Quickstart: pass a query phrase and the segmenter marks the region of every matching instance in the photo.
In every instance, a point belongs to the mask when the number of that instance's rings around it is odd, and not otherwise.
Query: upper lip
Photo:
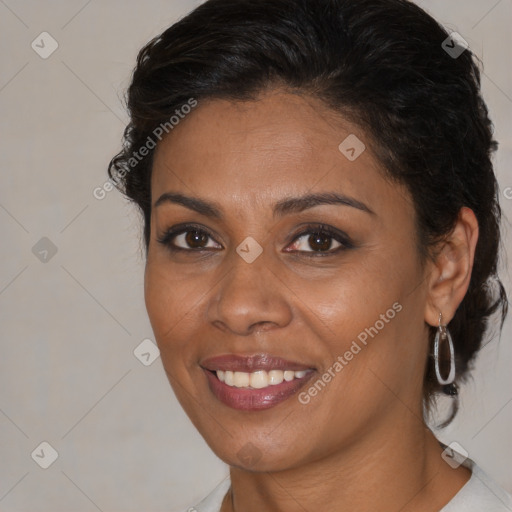
[[[267,371],[274,370],[290,370],[297,371],[313,369],[311,366],[292,361],[286,360],[282,358],[268,354],[259,354],[246,356],[234,354],[226,354],[212,357],[202,360],[199,366],[211,371],[237,371],[250,373],[256,371],[263,370]]]

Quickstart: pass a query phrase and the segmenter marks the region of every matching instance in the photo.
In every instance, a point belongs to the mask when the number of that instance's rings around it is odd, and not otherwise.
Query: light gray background
[[[0,218],[2,264],[0,271],[0,511],[178,511],[196,503],[227,474],[227,468],[210,451],[177,404],[159,360],[146,367],[134,356],[133,349],[152,334],[143,303],[143,267],[138,216],[115,190],[101,201],[93,198],[93,189],[106,181],[106,164],[120,146],[121,134],[127,119],[121,102],[139,47],[200,2],[187,0],[107,1],[67,0],[0,0],[0,141],[1,145]],[[496,159],[505,216],[511,218],[512,198],[512,125],[511,29],[512,0],[437,0],[418,2],[451,30],[458,30],[484,62],[483,89],[501,146]],[[455,422],[440,435],[445,442],[456,441],[505,488],[512,492],[512,448],[511,323],[507,320],[500,344],[495,340],[482,351],[472,383],[463,390],[463,408]],[[43,30],[49,32],[60,46],[48,59],[42,59],[30,46]],[[52,444],[59,456],[48,469],[42,469],[30,456],[43,440]],[[58,252],[44,264],[31,250],[42,237],[50,238]],[[508,223],[504,249],[512,256]],[[504,282],[512,290],[510,277],[504,265]]]

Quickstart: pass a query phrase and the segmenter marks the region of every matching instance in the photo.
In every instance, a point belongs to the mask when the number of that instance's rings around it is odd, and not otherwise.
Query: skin
[[[386,179],[367,134],[314,99],[277,89],[262,93],[256,102],[203,101],[156,147],[151,187],[153,204],[163,193],[171,191],[215,203],[224,216],[218,220],[168,201],[152,209],[151,234],[145,276],[145,302],[166,373],[181,405],[214,452],[229,465],[232,485],[222,504],[222,512],[333,510],[435,512],[449,502],[471,476],[464,466],[454,470],[441,459],[442,448],[422,420],[422,384],[428,349],[428,326],[438,326],[439,312],[447,325],[468,288],[479,227],[472,211],[463,207],[454,230],[436,252],[436,257],[422,262],[417,246],[414,207],[408,191]],[[306,406],[293,396],[267,411],[238,411],[223,404],[210,392],[200,361],[208,357],[229,353],[248,355],[268,353],[316,368],[315,380],[324,374],[365,328],[372,326],[397,301],[403,308]],[[292,196],[334,191],[366,204],[372,214],[347,205],[323,205],[273,218],[273,203]],[[309,242],[300,225],[305,223],[324,224],[348,234],[354,246],[324,257],[318,255],[318,245]],[[174,252],[158,241],[170,227],[189,221],[213,233],[198,243],[179,235],[173,242],[191,252]],[[260,244],[264,252],[250,265],[239,256],[235,248],[249,235]],[[354,161],[349,161],[337,147],[351,133],[366,144],[366,150]],[[250,443],[254,460],[245,462],[236,454]],[[327,238],[329,252],[340,247],[336,240]],[[203,252],[193,252],[191,247],[204,247]]]

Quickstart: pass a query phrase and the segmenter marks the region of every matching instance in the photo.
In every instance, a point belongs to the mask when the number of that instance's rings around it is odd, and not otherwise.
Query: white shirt
[[[461,464],[472,471],[472,475],[468,481],[459,491],[446,506],[442,508],[439,512],[512,512],[512,496],[503,489],[475,463],[471,459],[467,459]],[[228,475],[207,497],[194,507],[190,507],[186,512],[220,512],[220,508],[224,497],[230,486],[230,479]]]

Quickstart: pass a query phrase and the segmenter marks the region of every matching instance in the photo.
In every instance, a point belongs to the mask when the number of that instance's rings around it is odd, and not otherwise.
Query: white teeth
[[[268,372],[269,380],[269,384],[272,385],[276,385],[282,383],[284,379],[283,372],[284,371],[278,370],[272,370]]]
[[[266,387],[269,385],[269,380],[268,375],[266,371],[257,371],[250,374],[250,384],[252,388],[259,389]]]
[[[292,371],[284,371],[284,380],[286,381],[290,381],[294,379],[294,372]]]
[[[249,385],[250,378],[248,373],[242,372],[237,372],[234,372],[234,386],[237,387],[248,387]]]
[[[289,382],[296,378],[298,379],[303,378],[308,372],[305,370],[297,371],[285,370],[287,371],[277,370],[270,370],[269,372],[262,370],[249,373],[245,372],[235,372],[218,370],[216,373],[220,381],[232,387],[260,389],[273,385],[277,385],[285,381]]]

